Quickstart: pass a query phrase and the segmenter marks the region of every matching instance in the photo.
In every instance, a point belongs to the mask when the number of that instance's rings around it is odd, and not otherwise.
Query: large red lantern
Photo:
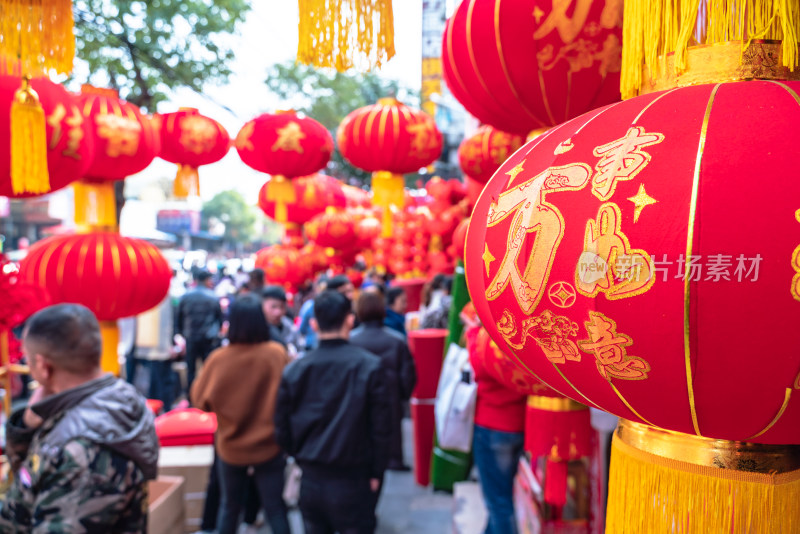
[[[54,303],[79,303],[91,309],[100,321],[104,336],[103,369],[118,373],[116,319],[137,315],[159,304],[167,294],[171,276],[170,266],[157,248],[146,241],[124,237],[111,231],[50,237],[34,244],[20,266],[20,275],[25,281],[36,284],[48,291]]]
[[[267,283],[280,285],[290,291],[296,291],[312,274],[310,270],[311,264],[303,261],[303,255],[298,249],[281,244],[267,247],[259,251],[256,255],[255,266],[264,270]]]
[[[435,161],[440,155],[443,144],[442,136],[432,118],[423,112],[406,106],[394,98],[383,98],[373,105],[362,107],[350,113],[340,125],[337,131],[338,147],[344,158],[357,167],[373,173],[373,204],[384,208],[384,231],[389,232],[391,215],[388,209],[392,206],[402,207],[404,203],[404,182],[402,174],[415,172]]]
[[[162,159],[180,165],[173,187],[174,195],[179,198],[199,195],[199,182],[198,167],[220,161],[227,153],[230,146],[230,136],[223,126],[216,121],[199,113],[196,108],[183,108],[176,112],[164,114],[160,118],[160,134],[161,150],[159,155]]]
[[[323,213],[328,206],[343,208],[346,204],[346,197],[341,183],[333,177],[321,174],[313,174],[292,180],[295,201],[286,204],[286,223],[300,225],[305,223],[315,216]],[[268,217],[277,220],[277,202],[268,198],[269,185],[274,178],[270,178],[259,191],[258,205]]]
[[[353,214],[346,211],[338,211],[332,208],[324,213],[315,217],[305,225],[306,235],[308,239],[321,247],[342,251],[353,248],[357,245],[356,223]]]
[[[582,0],[577,1],[525,0],[510,2],[495,0],[464,0],[448,22],[443,36],[442,61],[444,77],[452,93],[467,110],[482,122],[512,134],[526,135],[533,130],[551,127],[599,106],[606,105],[619,99],[623,5],[622,1]]]
[[[276,221],[287,222],[286,206],[297,201],[296,194],[289,180],[315,173],[326,166],[333,150],[333,139],[323,125],[311,118],[298,116],[294,111],[285,111],[272,114],[263,114],[246,123],[236,137],[235,146],[243,162],[254,169],[272,175],[273,179],[267,191],[267,200],[277,202]]]
[[[533,374],[565,395],[631,420],[695,436],[770,444],[800,443],[800,404],[791,395],[800,385],[799,340],[788,334],[800,318],[799,210],[794,200],[800,193],[800,181],[793,178],[798,166],[796,123],[800,118],[797,82],[775,83],[755,81],[684,88],[638,97],[580,117],[532,141],[501,167],[486,187],[473,213],[467,243],[467,275],[478,311],[493,338]],[[748,332],[774,332],[774,336],[744,335]],[[775,358],[753,358],[758,354],[781,354]],[[753,175],[762,177],[753,188]]]
[[[49,190],[55,191],[82,177],[89,166],[94,155],[93,137],[89,134],[88,125],[76,104],[75,98],[61,86],[52,82],[46,78],[33,78],[30,83],[32,89],[36,91],[44,111],[47,143],[47,167],[49,175]],[[19,198],[34,196],[30,193],[14,193],[11,180],[11,144],[9,139],[11,119],[10,118],[11,102],[19,86],[19,78],[12,76],[0,75],[0,102],[9,104],[0,106],[0,125],[4,125],[0,130],[0,196]]]
[[[463,141],[459,147],[458,154],[460,167],[465,174],[475,180],[484,183],[489,180],[500,165],[512,154],[524,144],[525,140],[523,136],[511,134],[497,129],[489,125],[482,125],[475,134]]]

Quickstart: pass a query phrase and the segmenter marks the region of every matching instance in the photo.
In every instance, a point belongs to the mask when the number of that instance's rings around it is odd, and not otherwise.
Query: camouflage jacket
[[[68,391],[46,398],[31,409],[45,420],[38,429],[27,429],[22,422],[22,412],[14,413],[7,424],[7,451],[14,474],[13,482],[4,502],[0,503],[0,532],[39,533],[139,533],[147,531],[147,480],[155,477],[157,468],[158,444],[153,424],[153,418],[140,395],[130,385],[111,376],[105,376]]]

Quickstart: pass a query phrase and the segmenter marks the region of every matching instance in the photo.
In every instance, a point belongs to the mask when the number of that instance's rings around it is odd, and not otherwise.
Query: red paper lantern
[[[459,164],[463,172],[471,178],[479,182],[484,183],[488,181],[500,165],[512,154],[524,144],[525,140],[523,136],[511,134],[497,129],[489,125],[482,125],[476,133],[462,142],[458,149]]]
[[[453,242],[455,250],[456,259],[463,262],[465,258],[466,237],[470,219],[465,217],[457,226],[453,234]]]
[[[684,433],[726,440],[778,444],[800,444],[800,402],[791,394],[799,387],[800,341],[790,334],[800,319],[800,213],[795,199],[800,195],[800,181],[796,180],[800,82],[749,82],[689,87],[641,96],[582,116],[531,141],[502,166],[489,182],[474,211],[467,239],[467,280],[480,317],[494,340],[534,375],[564,395],[628,419]]]
[[[144,170],[158,154],[160,149],[159,133],[151,120],[142,115],[138,107],[119,99],[115,91],[108,89],[100,89],[83,85],[81,94],[77,98],[79,106],[89,125],[89,129],[94,140],[95,156],[84,177],[90,181],[107,181],[120,180]]]
[[[351,213],[344,211],[337,211],[334,209],[329,209],[324,213],[315,217],[305,225],[306,234],[309,240],[324,248],[330,248],[341,251],[352,248],[356,243],[356,227],[354,218]]]
[[[315,216],[323,213],[328,206],[343,208],[346,204],[346,197],[343,191],[342,184],[334,178],[323,174],[313,174],[292,180],[291,184],[294,190],[294,201],[286,203],[286,223],[301,225],[307,222]],[[258,203],[263,212],[269,217],[277,220],[277,202],[268,198],[269,187],[273,179],[269,179],[259,191]]]
[[[623,3],[585,0],[571,9],[573,2],[555,2],[548,0],[524,0],[504,3],[499,0],[471,0],[462,2],[448,22],[443,36],[442,51],[442,64],[445,81],[456,99],[472,114],[482,122],[512,134],[526,135],[533,130],[551,127],[592,109],[619,100]]]
[[[309,242],[301,248],[300,252],[301,254],[301,258],[308,258],[312,267],[311,273],[315,274],[326,270],[328,266],[328,258],[323,247],[321,247],[312,242]]]
[[[62,87],[46,78],[33,78],[30,85],[38,95],[45,114],[45,119],[47,142],[47,163],[51,192],[60,189],[83,176],[91,163],[94,155],[93,137],[89,134],[89,127],[79,109],[73,96]],[[11,184],[10,121],[11,102],[20,85],[19,77],[0,75],[0,103],[0,130],[0,196],[19,198],[36,196],[29,193],[14,194]]]
[[[281,244],[267,247],[257,252],[255,260],[255,266],[264,270],[266,279],[268,283],[282,286],[291,291],[295,290],[304,284],[312,274],[308,269],[310,263],[302,261],[302,255],[300,250]]]
[[[380,222],[375,216],[367,216],[356,223],[357,247],[363,249],[367,249],[371,247],[374,240],[380,235],[381,229]]]
[[[174,185],[174,193],[176,197],[183,198],[199,195],[199,184],[198,167],[220,161],[227,153],[230,146],[230,136],[223,126],[216,121],[199,113],[198,109],[182,107],[179,111],[160,115],[160,134],[161,150],[159,155],[162,159],[180,165]]]

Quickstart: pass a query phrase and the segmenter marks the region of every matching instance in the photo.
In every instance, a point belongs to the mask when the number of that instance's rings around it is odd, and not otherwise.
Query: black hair
[[[263,286],[265,282],[265,271],[260,268],[254,268],[249,274],[250,285],[255,289]]]
[[[194,278],[198,283],[203,283],[210,279],[212,276],[210,272],[206,270],[200,270],[196,272],[195,271]]]
[[[334,290],[338,290],[342,287],[352,283],[346,275],[342,274],[343,275],[337,275],[333,277],[328,280],[326,285],[326,289]]]
[[[231,344],[255,344],[270,341],[270,329],[263,311],[261,298],[254,294],[247,294],[233,300],[229,313],[229,323],[228,338]]]
[[[261,293],[261,296],[264,300],[271,299],[277,300],[283,302],[287,302],[286,292],[281,286],[272,285],[264,288]]]
[[[386,292],[386,302],[389,307],[393,306],[395,302],[401,295],[405,294],[405,290],[401,287],[390,287]]]
[[[44,308],[28,319],[24,334],[26,343],[36,352],[47,358],[57,367],[76,374],[87,374],[97,369],[100,364],[102,349],[102,342],[99,324],[94,314],[85,306],[78,304],[60,304]]]
[[[313,309],[314,317],[318,323],[319,331],[323,333],[328,333],[337,332],[341,329],[352,310],[350,301],[343,295],[337,291],[328,289],[322,292],[315,298]]]

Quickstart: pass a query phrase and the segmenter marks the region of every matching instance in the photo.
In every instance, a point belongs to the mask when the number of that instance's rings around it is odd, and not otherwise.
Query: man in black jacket
[[[361,325],[350,333],[350,342],[380,357],[383,361],[387,378],[387,391],[392,411],[392,432],[390,446],[388,469],[404,471],[410,469],[403,463],[401,426],[402,422],[403,406],[409,400],[417,379],[414,361],[406,342],[398,332],[384,326],[385,306],[383,295],[375,290],[361,293],[356,303],[356,313]]]
[[[223,318],[219,300],[212,290],[213,284],[211,274],[207,271],[199,271],[195,274],[196,288],[184,295],[179,302],[176,313],[175,328],[175,333],[181,335],[186,341],[187,387],[187,397],[195,378],[198,361],[203,362],[216,345]]]
[[[383,367],[380,358],[347,342],[354,319],[350,302],[337,291],[327,290],[315,298],[313,326],[319,333],[319,348],[308,353],[285,369],[279,390],[275,418],[277,438],[282,448],[295,458],[303,473],[299,505],[303,515],[306,534],[371,534],[376,526],[373,502],[388,461],[391,415]]]

